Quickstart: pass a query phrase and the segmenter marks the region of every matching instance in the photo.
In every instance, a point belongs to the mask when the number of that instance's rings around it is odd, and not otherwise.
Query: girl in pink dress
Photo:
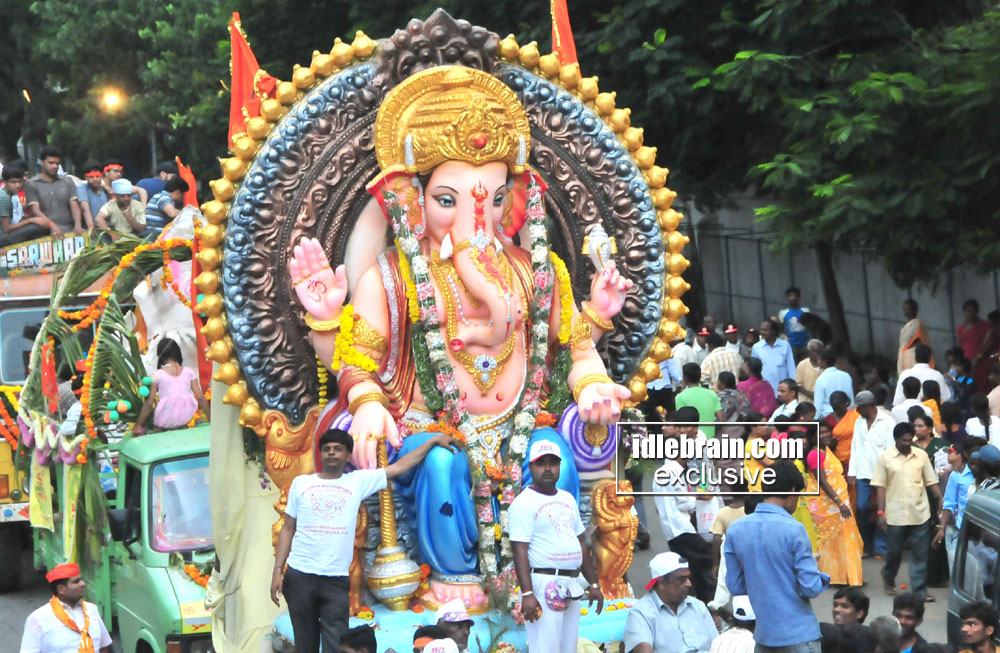
[[[188,424],[200,408],[205,414],[209,415],[209,405],[200,388],[195,371],[182,365],[182,355],[179,345],[171,339],[165,338],[157,344],[158,368],[154,374],[150,392],[141,410],[133,430],[133,435],[142,435],[145,431],[144,424],[154,403],[153,424],[157,429],[168,430],[180,428]]]

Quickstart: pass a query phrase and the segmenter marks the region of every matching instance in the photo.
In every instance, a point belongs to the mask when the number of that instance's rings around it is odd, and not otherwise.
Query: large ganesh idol
[[[376,443],[383,437],[403,454],[425,442],[440,419],[459,430],[468,442],[464,453],[436,447],[416,471],[398,480],[398,487],[417,528],[420,553],[433,572],[431,591],[438,602],[459,596],[474,603],[483,601],[476,573],[494,574],[512,558],[507,539],[495,550],[494,524],[507,531],[507,509],[521,483],[531,482],[524,454],[535,440],[551,440],[564,449],[559,486],[577,496],[579,483],[570,446],[552,427],[536,425],[557,349],[566,344],[571,361],[567,379],[583,422],[614,423],[631,391],[612,382],[592,340],[620,309],[631,281],[621,277],[610,260],[595,278],[582,313],[574,301],[564,264],[550,251],[543,204],[544,182],[526,166],[531,137],[527,118],[514,93],[491,74],[461,66],[440,66],[412,75],[385,97],[374,125],[375,147],[382,173],[368,186],[396,234],[396,249],[384,253],[359,279],[350,304],[343,304],[348,288],[345,266],[332,269],[317,239],[298,245],[290,265],[291,278],[312,330],[312,343],[321,361],[340,370],[337,384],[353,418],[349,429],[356,442],[353,465],[374,468]],[[506,486],[496,502],[492,499],[491,478]],[[524,248],[512,240],[524,226]],[[378,375],[389,367],[396,373],[385,381]]]
[[[456,433],[467,445],[457,454],[438,447],[359,515],[351,610],[358,610],[363,581],[391,609],[406,609],[421,579],[416,564],[430,566],[429,589],[418,597],[429,608],[459,596],[473,609],[485,607],[484,580],[513,581],[506,509],[528,479],[525,455],[532,440],[551,440],[564,452],[559,485],[579,498],[585,519],[594,524],[605,593],[627,594],[620,562],[635,535],[626,497],[617,497],[609,465],[616,447],[615,422],[642,400],[680,328],[686,262],[666,173],[612,93],[599,93],[596,81],[529,44],[523,46],[440,11],[377,42],[359,33],[352,43],[337,42],[260,101],[260,116],[249,120],[207,202],[198,258],[210,357],[218,363],[214,379],[227,386],[215,394],[239,410],[238,421],[265,441],[267,473],[282,492],[275,508],[281,515],[293,477],[314,471],[314,437],[332,426],[345,428],[356,438],[353,466],[372,468],[416,447],[434,432]],[[213,436],[224,415],[213,410]]]

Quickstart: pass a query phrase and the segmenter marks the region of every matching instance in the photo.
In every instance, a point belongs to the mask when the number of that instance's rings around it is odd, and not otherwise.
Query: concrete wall
[[[699,255],[702,273],[704,306],[721,322],[735,321],[741,329],[757,325],[765,315],[773,315],[785,306],[784,290],[792,284],[802,290],[802,305],[828,320],[815,254],[810,251],[791,257],[772,253],[769,249],[769,233],[754,223],[753,208],[765,203],[751,198],[738,198],[734,209],[706,214],[688,206],[681,227],[693,240],[684,253],[692,259]],[[982,317],[1000,305],[1000,284],[996,273],[983,277],[961,268],[941,276],[934,288],[899,288],[878,262],[867,261],[861,252],[839,254],[835,260],[837,280],[844,304],[853,347],[861,354],[877,354],[893,360],[897,353],[899,330],[903,323],[901,303],[910,296],[919,303],[921,317],[931,332],[932,344],[941,361],[945,350],[954,345],[955,326],[962,321],[961,308],[966,298],[978,299]]]

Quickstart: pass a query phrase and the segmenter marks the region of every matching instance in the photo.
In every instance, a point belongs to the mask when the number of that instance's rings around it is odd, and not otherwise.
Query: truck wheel
[[[21,580],[21,570],[22,530],[17,523],[0,524],[0,554],[10,562],[0,565],[0,592],[10,592],[15,591],[19,588]]]

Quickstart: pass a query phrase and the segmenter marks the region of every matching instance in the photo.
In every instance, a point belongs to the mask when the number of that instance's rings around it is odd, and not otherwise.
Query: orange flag
[[[568,13],[567,0],[550,0],[550,8],[552,19],[552,39],[554,52],[558,55],[561,65],[570,65],[578,62],[574,39]]]
[[[231,78],[230,91],[231,95],[229,137],[229,144],[232,149],[234,137],[244,132],[246,120],[251,116],[246,115],[244,108],[247,103],[255,98],[254,85],[255,78],[260,68],[243,32],[241,26],[239,13],[235,12],[229,24],[231,40]]]
[[[175,161],[179,172],[179,176],[187,182],[189,189],[185,194],[184,199],[184,205],[199,207],[198,202],[196,184],[196,180],[191,169],[183,164],[177,155]]]

